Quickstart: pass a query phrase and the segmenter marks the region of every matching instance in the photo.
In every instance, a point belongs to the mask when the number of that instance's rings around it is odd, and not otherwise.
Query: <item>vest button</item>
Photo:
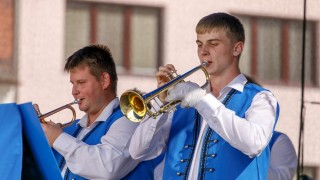
[[[176,175],[179,176],[182,174],[179,172],[177,172]]]
[[[216,154],[212,154],[211,157],[215,158],[216,156]]]
[[[209,172],[212,172],[216,169],[211,168],[208,169]]]
[[[185,162],[184,159],[181,159],[180,162],[183,162],[181,163]]]
[[[219,141],[216,139],[214,139],[213,142],[216,143]]]
[[[190,147],[187,145],[184,146],[185,149]]]

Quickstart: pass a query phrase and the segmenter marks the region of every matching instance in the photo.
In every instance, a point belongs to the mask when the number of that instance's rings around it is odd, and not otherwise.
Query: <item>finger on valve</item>
[[[165,66],[160,66],[158,72],[156,73],[157,83],[157,87],[159,88],[161,87],[167,83],[175,77],[173,77],[174,75],[172,74],[176,72],[174,66],[170,64],[169,64]],[[166,102],[165,99],[167,95],[167,91],[164,91],[158,95],[158,98],[164,103]]]

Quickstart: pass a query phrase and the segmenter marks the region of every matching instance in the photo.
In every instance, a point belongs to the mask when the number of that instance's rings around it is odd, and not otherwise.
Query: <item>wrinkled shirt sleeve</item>
[[[208,125],[212,129],[216,132],[229,143],[234,147],[241,151],[245,154],[253,157],[261,153],[263,149],[267,146],[272,134],[276,118],[277,102],[275,98],[270,91],[262,91],[255,95],[249,108],[246,112],[244,118],[241,118],[235,114],[235,112],[227,108],[218,100],[210,93],[204,96],[197,105],[196,108]]]
[[[123,117],[114,122],[113,124],[105,135],[101,139],[101,143],[94,145],[89,145],[80,140],[65,133],[62,133],[56,140],[52,146],[56,150],[65,158],[67,167],[74,173],[83,177],[90,179],[120,179],[126,175],[135,168],[139,161],[132,159],[128,150],[131,137],[137,126],[137,124],[130,121]]]
[[[160,117],[152,118],[148,118],[142,121],[136,130],[131,140],[129,151],[131,155],[134,159],[143,160],[149,160],[154,158],[161,154],[166,150],[166,146],[170,131],[171,122],[173,113],[165,113]]]

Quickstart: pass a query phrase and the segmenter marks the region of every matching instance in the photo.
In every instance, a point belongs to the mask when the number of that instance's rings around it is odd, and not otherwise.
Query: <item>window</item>
[[[119,73],[141,74],[145,75],[148,74],[152,75],[156,72],[157,68],[161,63],[161,8],[125,5],[110,4],[102,3],[76,2],[72,2],[68,1],[67,5],[66,22],[66,56],[68,56],[80,48],[92,43],[99,43],[106,44],[110,49],[113,55]]]
[[[0,30],[0,86],[0,102],[3,103],[7,102],[11,102],[15,100],[15,94],[17,81],[17,77],[16,64],[13,56],[14,54],[14,4],[13,0],[0,0],[0,23],[1,21]]]
[[[274,83],[289,85],[299,85],[301,81],[301,76],[302,40],[302,21],[297,20],[281,19],[243,16],[238,16],[243,24],[246,32],[246,39],[245,48],[240,61],[240,65],[243,73],[250,75],[260,81]],[[316,57],[316,26],[315,22],[309,21],[306,27],[305,62],[305,81],[306,85],[318,86],[317,72],[316,65],[318,61]]]

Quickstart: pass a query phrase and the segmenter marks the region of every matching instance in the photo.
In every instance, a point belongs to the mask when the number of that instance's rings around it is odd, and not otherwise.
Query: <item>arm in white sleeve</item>
[[[251,157],[258,155],[267,145],[270,139],[272,134],[275,121],[276,114],[277,102],[275,98],[270,91],[262,91],[257,94],[253,99],[251,105],[245,114],[245,118],[241,118],[235,114],[235,112],[227,108],[210,93],[204,96],[197,105],[196,108],[199,112],[203,118],[214,131],[215,131],[223,138],[234,147]]]
[[[295,149],[291,141],[287,135],[283,134],[281,134],[274,143],[271,150],[270,163],[268,173],[268,180],[272,180],[293,179],[297,166],[297,157]]]
[[[167,141],[169,136],[171,124],[173,113],[164,113],[161,117],[153,118],[152,117],[144,119],[137,128],[131,140],[129,151],[132,157],[141,161],[148,160],[152,159],[163,153],[166,149]]]
[[[130,121],[123,117],[114,122],[106,134],[101,139],[101,143],[96,145],[89,145],[80,140],[65,133],[62,133],[53,144],[53,148],[55,149],[65,158],[67,167],[74,173],[89,179],[120,179],[126,175],[135,168],[139,161],[132,159],[128,151],[130,140],[137,126],[137,124]]]

